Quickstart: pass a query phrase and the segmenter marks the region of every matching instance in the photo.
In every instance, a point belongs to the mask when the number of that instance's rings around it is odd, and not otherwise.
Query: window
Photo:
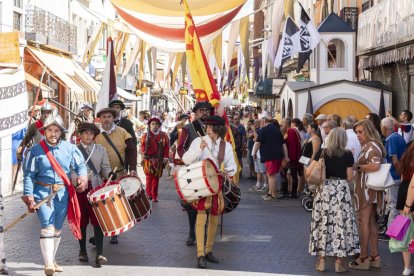
[[[22,14],[21,14],[17,12],[13,12],[13,29],[16,30],[21,31],[21,22]]]
[[[328,43],[327,58],[327,67],[330,68],[345,68],[345,45],[343,41],[339,39],[333,39]]]
[[[22,8],[22,0],[14,0],[14,5],[15,7]]]

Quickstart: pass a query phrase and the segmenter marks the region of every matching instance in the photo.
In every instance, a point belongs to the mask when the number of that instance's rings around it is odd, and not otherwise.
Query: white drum
[[[174,172],[174,180],[177,192],[181,199],[186,202],[192,202],[208,196],[210,196],[218,193],[220,189],[220,178],[219,171],[213,161],[209,159],[206,159],[187,166],[182,166]]]

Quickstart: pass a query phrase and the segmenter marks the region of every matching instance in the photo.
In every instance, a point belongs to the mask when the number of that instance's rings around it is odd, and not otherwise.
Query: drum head
[[[205,163],[205,173],[208,181],[211,187],[217,192],[218,192],[219,186],[219,179],[218,172],[214,163],[211,161],[207,159]]]
[[[134,194],[140,189],[142,188],[142,184],[139,178],[130,176],[131,177],[126,177],[119,180],[122,187],[125,193],[125,197],[129,197]]]
[[[99,200],[103,200],[110,197],[115,194],[121,192],[120,187],[118,182],[111,182],[110,184],[104,187],[105,186],[99,186],[97,187],[93,190],[88,193],[88,197],[89,201],[94,202],[98,201]]]

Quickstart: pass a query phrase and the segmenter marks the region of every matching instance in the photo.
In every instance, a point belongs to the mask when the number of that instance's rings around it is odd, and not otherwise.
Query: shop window
[[[327,58],[327,67],[330,68],[345,68],[345,55],[346,57],[345,49],[345,45],[343,41],[339,39],[333,39],[328,43]]]

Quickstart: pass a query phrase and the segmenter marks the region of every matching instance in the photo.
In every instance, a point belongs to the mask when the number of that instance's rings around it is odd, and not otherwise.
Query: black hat
[[[195,112],[199,109],[204,108],[208,108],[212,110],[213,110],[213,108],[209,101],[204,101],[202,102],[197,102],[195,106],[193,107],[192,112]]]
[[[207,125],[219,125],[223,126],[225,125],[225,121],[222,117],[215,115],[211,116],[209,116],[204,120],[204,124]]]
[[[115,105],[120,105],[122,111],[123,110],[125,109],[125,104],[120,100],[113,100],[109,103],[109,107],[111,108]]]
[[[83,122],[78,125],[77,130],[80,134],[81,133],[86,130],[90,130],[95,133],[94,134],[94,135],[98,135],[100,133],[100,129],[93,123],[85,122]]]
[[[105,113],[112,113],[113,117],[116,118],[117,116],[117,111],[111,108],[104,108],[102,109],[98,112],[96,116],[99,118],[100,116],[101,115]]]
[[[184,119],[188,119],[189,117],[189,115],[184,113],[185,114],[180,115],[179,118],[180,121]]]

